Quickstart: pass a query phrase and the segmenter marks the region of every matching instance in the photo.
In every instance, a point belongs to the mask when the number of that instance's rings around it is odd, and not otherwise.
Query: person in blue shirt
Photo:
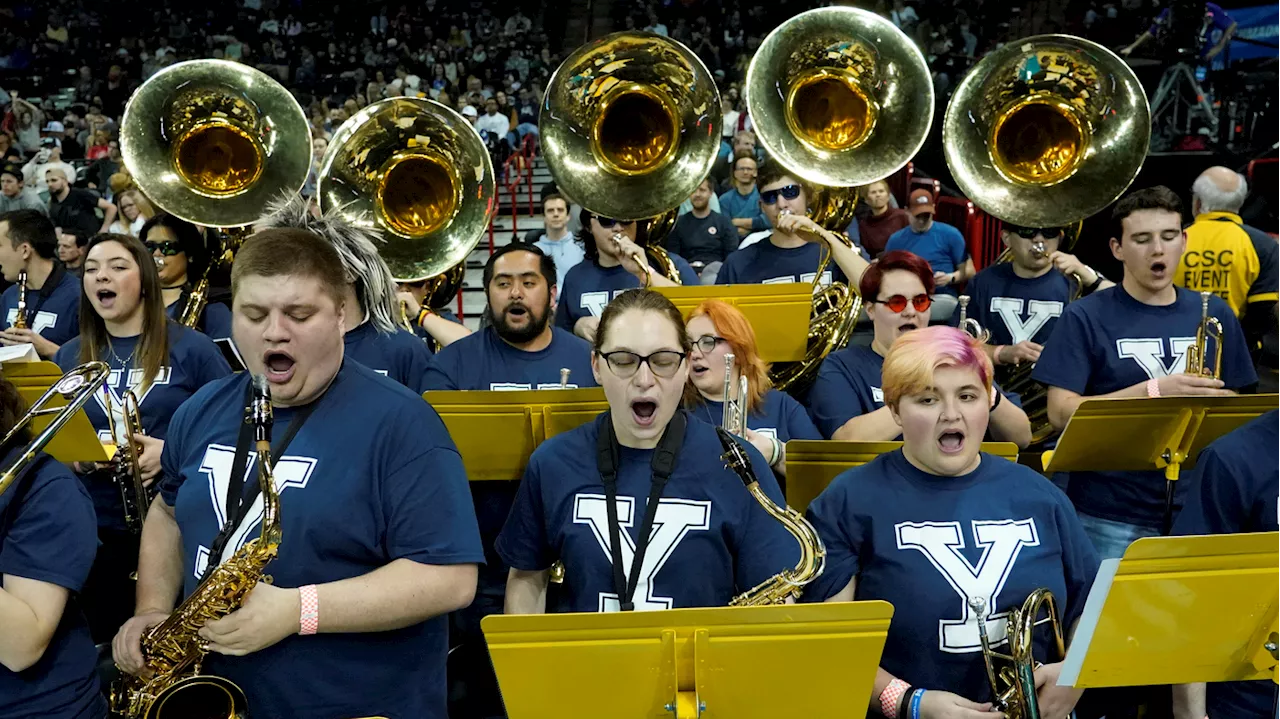
[[[724,450],[713,426],[682,409],[691,347],[680,312],[667,298],[651,290],[633,290],[617,297],[604,313],[595,339],[592,368],[605,393],[610,408],[591,422],[545,441],[532,453],[514,506],[497,542],[498,555],[511,567],[505,602],[505,613],[598,612],[725,606],[739,594],[794,565],[800,553],[796,542],[749,494],[740,478],[719,459]],[[753,446],[739,439],[762,489],[779,506],[785,502],[764,457]],[[562,596],[555,606],[546,605],[550,568],[558,559],[565,567]]]
[[[57,242],[56,231],[49,218],[35,210],[15,210],[0,217],[0,270],[7,282],[17,283],[22,272],[26,272],[26,328],[14,328],[17,317],[19,288],[17,284],[8,287],[0,297],[0,346],[31,344],[42,359],[51,359],[61,345],[79,334],[80,279],[56,261]]]
[[[736,250],[727,257],[716,278],[716,284],[813,283],[816,278],[821,286],[848,280],[855,286],[869,261],[858,247],[847,247],[839,236],[820,227],[807,216],[809,191],[802,182],[790,174],[776,162],[770,162],[762,168],[758,183],[761,207],[773,230],[766,238]],[[827,251],[831,252],[831,260],[821,278],[816,277],[821,255]]]
[[[1187,374],[1187,350],[1194,345],[1201,317],[1201,296],[1173,285],[1173,278],[1185,245],[1180,200],[1170,189],[1159,186],[1131,192],[1113,207],[1114,236],[1109,240],[1113,255],[1125,265],[1122,283],[1068,305],[1033,371],[1032,379],[1049,387],[1048,418],[1056,430],[1064,429],[1080,402],[1097,397],[1124,398],[1185,395],[1223,396],[1247,389],[1258,382],[1238,320],[1224,300],[1212,295],[1207,311],[1223,325],[1220,379]],[[1073,472],[1068,475],[1068,493],[1102,559],[1121,557],[1132,540],[1161,533],[1169,512],[1176,513],[1188,481],[1176,482],[1172,508],[1167,505],[1165,472]]]
[[[753,151],[747,150],[732,157],[732,166],[731,187],[718,197],[720,208],[719,212],[735,226],[735,232],[739,239],[754,232],[770,229],[771,225],[761,206],[757,178],[759,165]]]
[[[884,399],[903,436],[903,447],[841,474],[808,506],[807,516],[823,540],[827,552],[825,572],[807,588],[804,601],[885,600],[895,606],[867,717],[1003,717],[994,707],[977,629],[984,620],[992,645],[1005,644],[1007,612],[1021,606],[1034,589],[1046,588],[1053,593],[1067,637],[1081,614],[1100,563],[1069,501],[1059,489],[1029,468],[979,451],[995,395],[991,366],[978,341],[959,329],[938,325],[900,336],[884,359]],[[1041,717],[1066,717],[1083,692],[1056,685],[1062,657],[1054,655],[1046,627],[1034,632],[1035,656],[1046,664],[1034,668]],[[981,620],[973,600],[979,600],[987,611]],[[918,713],[901,711],[908,705],[918,705]]]
[[[967,306],[967,317],[976,320],[991,335],[984,347],[999,371],[1001,366],[1037,361],[1058,317],[1077,291],[1083,295],[1115,285],[1098,272],[1080,262],[1075,256],[1058,250],[1067,228],[1030,228],[1005,224],[1000,236],[1011,257],[1010,261],[990,265],[967,282],[965,293],[971,299]],[[951,321],[952,326],[958,326],[960,309],[957,305]],[[1076,276],[1083,285],[1078,286]]]
[[[90,239],[85,257],[80,335],[63,345],[54,360],[64,372],[89,361],[104,361],[111,370],[103,389],[83,408],[103,444],[115,444],[129,436],[121,405],[126,392],[134,392],[145,436],[133,436],[142,480],[150,486],[160,472],[160,459],[171,418],[180,405],[208,383],[230,374],[230,369],[220,350],[208,337],[177,324],[166,316],[158,269],[150,254],[138,239],[125,235],[101,234]],[[137,568],[140,528],[127,525],[121,489],[113,475],[113,465],[76,464],[76,469],[94,503],[101,543],[93,569],[83,589],[85,610],[95,643],[107,642],[134,612],[134,581],[129,577]]]
[[[906,251],[889,251],[863,273],[859,289],[868,316],[873,322],[874,336],[870,346],[852,345],[832,353],[824,359],[810,394],[810,414],[823,437],[838,440],[869,441],[892,441],[898,438],[901,430],[885,400],[881,378],[884,359],[895,341],[907,333],[918,331],[928,325],[934,276],[930,267],[922,258]],[[997,441],[1009,441],[1026,448],[1032,439],[1029,420],[1018,404],[999,392],[989,420],[990,435]]]
[[[1189,489],[1185,504],[1173,528],[1173,535],[1203,535],[1278,531],[1277,508],[1280,504],[1280,471],[1274,451],[1280,441],[1280,411],[1272,410],[1220,437],[1204,449],[1197,459],[1198,471]],[[1262,719],[1276,716],[1278,695],[1275,682],[1256,681],[1188,685],[1174,687],[1175,716],[1216,719],[1255,718]]]
[[[348,279],[344,302],[345,314],[344,356],[391,378],[419,394],[427,389],[424,383],[431,353],[424,343],[398,323],[400,308],[396,293],[396,284],[387,265],[378,254],[375,239],[370,233],[346,220],[340,212],[330,211],[318,217],[311,213],[308,199],[294,193],[269,207],[268,215],[254,224],[257,230],[286,227],[305,230],[328,241],[338,252]]]
[[[748,396],[736,399],[745,405],[745,439],[765,457],[777,476],[785,477],[786,442],[792,439],[817,440],[823,439],[799,402],[786,393],[772,388],[768,375],[769,367],[760,357],[755,333],[750,323],[739,309],[721,300],[705,300],[692,310],[686,318],[686,331],[691,347],[689,359],[689,381],[698,394],[685,404],[692,415],[714,425],[722,425],[724,412],[725,354],[734,354],[735,373],[731,393],[738,393],[738,378],[744,376],[748,379]]]
[[[204,276],[209,260],[204,238],[197,226],[170,215],[162,213],[149,218],[137,235],[152,255],[159,269],[166,312],[171,319],[179,321],[185,312],[195,282]],[[220,294],[216,288],[209,287],[205,308],[195,328],[214,340],[229,340],[231,333],[231,311],[226,303],[214,300],[213,294]]]
[[[555,325],[591,342],[603,310],[612,299],[626,290],[643,286],[697,286],[700,282],[698,275],[684,259],[677,254],[669,253],[681,279],[678,283],[651,268],[646,252],[636,242],[637,222],[598,217],[584,210],[581,214],[582,230],[579,234],[586,258],[567,272],[563,286],[559,288],[555,317]]]
[[[282,533],[278,556],[266,566],[274,582],[254,585],[240,609],[205,624],[199,633],[209,650],[202,669],[237,683],[256,715],[285,719],[341,719],[372,715],[445,719],[446,614],[471,602],[482,555],[461,459],[442,421],[427,403],[400,384],[344,357],[344,326],[349,279],[336,249],[322,237],[294,227],[259,231],[239,250],[232,271],[233,335],[249,370],[209,384],[180,408],[172,420],[162,456],[161,492],[146,518],[138,577],[138,609],[113,640],[113,656],[120,669],[135,674],[145,669],[139,643],[143,632],[165,620],[208,570],[256,538],[262,515],[261,495],[247,501],[239,487],[258,483],[251,434],[241,435],[250,373],[267,379],[274,409],[273,454]]]
[[[98,682],[96,650],[76,597],[87,579],[97,546],[93,505],[84,488],[64,465],[39,452],[0,499],[0,717],[7,719],[104,719],[108,710]],[[26,404],[10,380],[0,377],[0,433],[8,433],[25,413]],[[11,467],[31,440],[31,432],[24,428],[5,448],[3,467]]]
[[[911,214],[911,224],[890,236],[885,245],[885,251],[904,250],[922,257],[928,262],[934,271],[935,287],[938,293],[953,296],[957,294],[954,288],[975,275],[974,265],[963,236],[957,228],[935,220],[936,208],[932,192],[926,189],[917,189],[911,193],[906,210]],[[948,318],[952,302],[945,301],[947,312],[941,319]]]

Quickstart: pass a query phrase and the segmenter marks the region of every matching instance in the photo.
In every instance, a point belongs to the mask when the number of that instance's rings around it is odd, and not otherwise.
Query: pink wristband
[[[1161,397],[1157,379],[1153,378],[1147,381],[1146,386],[1147,396],[1152,398]]]
[[[318,632],[318,613],[319,605],[317,589],[315,585],[307,585],[299,588],[300,598],[300,635],[312,635]]]
[[[898,716],[899,706],[904,695],[910,687],[908,683],[900,679],[894,678],[882,692],[879,697],[882,715],[890,719],[894,719]]]

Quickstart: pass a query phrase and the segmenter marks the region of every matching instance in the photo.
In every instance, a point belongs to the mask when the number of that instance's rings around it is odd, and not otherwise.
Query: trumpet
[[[132,437],[144,434],[137,397],[132,390],[127,390],[121,399],[120,408],[122,417],[123,429],[118,426],[113,416],[109,418],[111,434],[116,450],[112,460],[112,479],[121,493],[126,528],[135,534],[140,534],[155,490],[144,485],[139,462],[139,449]]]
[[[111,370],[104,362],[94,361],[77,366],[65,374],[37,399],[30,408],[14,425],[0,442],[0,447],[8,447],[11,441],[23,433],[37,417],[54,415],[47,425],[0,473],[0,495],[4,494],[26,471],[39,453],[57,433],[105,383]],[[53,407],[47,406],[56,398],[65,402],[65,406]]]
[[[958,298],[959,310],[959,328],[985,344],[990,340],[990,331],[982,327],[979,321],[973,318],[967,317],[967,307],[971,300],[969,296],[961,294]]]
[[[1221,369],[1221,360],[1224,328],[1221,322],[1215,317],[1209,317],[1208,308],[1212,292],[1201,292],[1202,317],[1196,335],[1195,344],[1187,350],[1186,373],[1216,379],[1220,379]],[[1208,345],[1211,340],[1215,343],[1212,364],[1208,362]]]
[[[722,426],[725,431],[738,436],[745,436],[746,429],[747,399],[749,390],[748,379],[745,374],[738,377],[737,383],[733,379],[736,356],[732,353],[725,353],[725,370],[722,421]],[[736,400],[731,393],[736,386],[737,391]]]
[[[16,315],[12,327],[15,329],[27,329],[27,303],[26,299],[27,291],[27,272],[23,269],[19,274],[17,285]]]
[[[977,619],[977,625],[987,676],[992,690],[994,707],[1005,714],[1007,719],[1039,719],[1041,715],[1039,710],[1034,672],[1040,665],[1033,656],[1033,630],[1044,623],[1050,624],[1058,661],[1065,657],[1065,647],[1060,617],[1053,594],[1049,590],[1041,588],[1031,593],[1020,608],[1011,609],[1007,618],[1007,640],[1009,644],[1009,654],[994,652],[987,630],[988,607],[984,597],[970,597],[969,603]],[[996,660],[1009,663],[997,672],[995,665]],[[1038,619],[1042,609],[1047,613],[1045,619]]]

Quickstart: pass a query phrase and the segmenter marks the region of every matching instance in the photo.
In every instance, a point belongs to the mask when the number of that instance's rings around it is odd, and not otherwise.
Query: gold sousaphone
[[[1141,168],[1150,142],[1150,111],[1145,92],[1131,68],[1110,50],[1080,37],[1042,34],[1011,43],[985,56],[959,84],[948,106],[942,132],[947,163],[960,189],[974,204],[1006,223],[1026,227],[1065,227],[1064,250],[1076,239],[1081,221],[1107,207],[1131,185]],[[1031,420],[1034,443],[1047,439],[1053,432],[1047,416],[1047,389],[1030,380],[1033,364],[1025,363],[1000,372],[1002,388],[1022,395],[1023,407]]]
[[[494,170],[488,151],[474,127],[460,114],[432,100],[398,96],[375,103],[357,112],[335,132],[318,171],[317,194],[322,210],[339,212],[347,221],[382,237],[379,252],[398,283],[426,281],[430,284],[425,306],[436,307],[447,303],[462,286],[466,260],[486,231],[496,207]]]
[[[704,64],[689,48],[670,38],[646,32],[614,33],[578,48],[559,66],[547,85],[547,94],[538,120],[544,156],[559,190],[595,215],[623,220],[674,219],[674,208],[685,202],[710,171],[719,150],[723,120],[718,89]],[[679,283],[679,275],[668,254],[656,243],[662,222],[652,222],[647,251],[656,270]]]
[[[746,97],[757,137],[772,159],[809,185],[810,218],[840,236],[852,220],[859,186],[886,178],[904,167],[921,147],[931,127],[934,108],[933,82],[925,61],[916,44],[887,19],[865,10],[840,6],[806,11],[779,25],[765,39],[751,61],[746,80]],[[824,357],[847,344],[861,309],[861,300],[853,289],[839,282],[820,288],[821,277],[831,258],[825,253],[814,282],[815,296],[806,357],[800,362],[775,365],[771,378],[778,389],[801,388],[811,383]]]
[[[139,189],[161,210],[194,224],[221,229],[244,228],[259,218],[270,201],[285,193],[297,193],[307,179],[311,155],[310,129],[304,111],[288,90],[263,72],[232,61],[209,59],[176,63],[156,73],[131,96],[122,116],[120,139],[122,157]],[[207,301],[210,273],[227,263],[248,230],[229,231],[219,247],[210,246],[211,261],[188,298],[181,323],[195,327]]]

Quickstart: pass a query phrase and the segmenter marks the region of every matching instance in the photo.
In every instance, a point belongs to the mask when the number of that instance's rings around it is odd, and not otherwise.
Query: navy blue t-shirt
[[[108,414],[109,408],[121,439],[126,436],[121,410],[123,394],[131,389],[135,393],[144,431],[149,437],[165,440],[171,418],[180,406],[206,384],[231,374],[230,366],[211,338],[170,321],[168,328],[170,349],[168,361],[150,385],[143,389],[144,373],[135,352],[140,336],[111,339],[111,348],[102,359],[111,369],[104,387],[83,408],[102,443],[113,442]],[[116,530],[125,530],[121,494],[107,470],[97,470],[81,476],[93,500],[100,527]],[[81,337],[76,337],[61,347],[54,359],[61,369],[68,371],[78,365]]]
[[[1057,320],[1070,300],[1074,281],[1054,269],[1036,278],[1024,278],[1017,276],[1011,263],[1000,263],[985,268],[966,284],[966,293],[971,299],[967,309],[967,316],[976,320],[991,333],[990,345],[1010,345],[1025,341],[1045,345]],[[958,326],[959,320],[958,304],[951,320],[952,326]]]
[[[426,390],[426,373],[433,356],[425,343],[406,330],[398,329],[392,334],[379,333],[371,322],[365,322],[344,334],[344,356],[354,360],[400,383],[419,395]]]
[[[278,557],[266,567],[276,586],[290,588],[363,576],[400,558],[431,565],[476,564],[483,558],[462,461],[439,416],[425,401],[403,386],[355,362],[346,362],[273,469],[280,492],[282,537]],[[267,649],[242,657],[208,655],[205,670],[233,680],[243,689],[256,714],[279,718],[338,719],[360,716],[446,718],[447,623],[444,615],[398,630],[366,633],[323,633],[323,609],[319,635],[292,635]],[[162,456],[164,500],[174,507],[183,542],[184,594],[193,591],[209,557],[209,546],[223,525],[229,477],[244,411],[247,372],[207,385],[174,416]],[[259,495],[242,525],[230,536],[224,558],[258,536],[263,502]],[[277,444],[296,415],[297,408],[275,408],[273,434]],[[257,470],[251,453],[245,482],[257,482]]]
[[[1153,379],[1186,371],[1186,350],[1194,345],[1201,314],[1200,294],[1178,287],[1175,303],[1165,306],[1146,305],[1132,298],[1120,284],[1071,303],[1064,312],[1033,371],[1032,379],[1050,387],[1059,387],[1087,397],[1107,394]],[[1160,526],[1165,508],[1166,479],[1162,470],[1147,472],[1069,472],[1068,494],[1079,511],[1098,518],[1155,528]],[[1222,323],[1224,334],[1221,375],[1226,388],[1240,390],[1258,381],[1240,325],[1224,300],[1212,296],[1208,313]],[[1175,507],[1180,506],[1187,482],[1176,482]]]
[[[823,439],[800,403],[785,392],[771,389],[765,392],[760,403],[748,414],[746,424],[747,428],[776,439],[783,443],[793,439],[802,440],[818,440]],[[720,425],[723,418],[724,403],[699,397],[688,410],[692,415],[713,425]]]
[[[654,531],[647,548],[633,599],[637,610],[725,606],[736,595],[795,565],[800,551],[795,539],[757,503],[740,480],[719,458],[724,451],[712,426],[692,416],[687,422],[684,442],[655,514]],[[618,599],[614,590],[606,498],[597,465],[596,444],[607,414],[601,414],[593,421],[548,440],[533,451],[508,521],[497,541],[497,552],[510,567],[527,571],[546,570],[558,559],[565,565],[563,604],[547,611],[591,612],[618,611]],[[624,531],[623,564],[628,574],[651,485],[651,451],[621,447],[617,483],[618,522]],[[743,442],[762,490],[781,507],[785,502],[764,457]]]
[[[570,268],[559,291],[555,315],[555,325],[571,332],[578,319],[589,316],[599,317],[609,302],[624,291],[641,287],[641,281],[620,265],[604,268],[592,261],[583,261]],[[696,286],[700,284],[700,278],[683,258],[674,253],[669,253],[684,286]]]
[[[842,473],[809,505],[807,515],[826,545],[826,570],[810,587],[803,600],[816,603],[837,594],[856,576],[855,600],[888,600],[895,608],[880,667],[912,685],[948,691],[980,703],[991,699],[978,634],[977,619],[967,600],[983,596],[989,608],[987,631],[994,645],[1004,643],[1007,612],[1020,606],[1034,589],[1048,588],[1054,596],[1066,628],[1080,616],[1100,562],[1068,499],[1054,485],[1029,468],[983,453],[977,470],[955,478],[932,475],[913,467],[899,449]],[[1043,628],[1036,633],[1037,657],[1048,656],[1048,635]]]
[[[231,338],[232,321],[232,311],[227,305],[220,302],[211,302],[206,304],[200,324],[198,328],[211,339],[216,340]],[[170,319],[178,320],[178,309],[185,306],[185,302],[178,300],[166,307],[166,312]]]
[[[108,714],[96,671],[97,653],[76,598],[92,568],[98,541],[92,501],[69,469],[40,453],[25,476],[0,497],[0,573],[61,586],[70,592],[61,620],[40,660],[19,674],[0,666],[0,717],[7,719],[100,719]]]
[[[1279,531],[1277,512],[1280,505],[1280,474],[1275,449],[1280,441],[1280,411],[1272,410],[1217,439],[1204,449],[1197,460],[1199,471],[1191,483],[1185,504],[1173,528],[1173,535],[1199,535]],[[1207,684],[1206,703],[1209,717],[1275,717],[1277,705],[1277,685],[1271,681],[1213,683]]]
[[[449,344],[433,357],[428,368],[425,383],[426,390],[509,390],[558,389],[560,385],[560,369],[570,369],[567,388],[593,387],[598,386],[591,371],[591,345],[584,340],[562,329],[554,328],[551,343],[542,350],[528,352],[513,347],[502,340],[494,328],[488,327]]]
[[[851,345],[827,356],[820,366],[819,372],[809,396],[811,417],[823,438],[830,439],[835,432],[852,418],[873,412],[884,406],[884,396],[881,385],[884,358],[867,345]],[[1021,407],[1020,398],[1015,394],[1005,393],[1001,390],[1004,399]]]
[[[57,282],[46,298],[41,298],[41,291],[29,288],[26,295],[27,311],[27,327],[47,340],[60,345],[79,335],[79,316],[81,292],[81,280],[73,273],[63,270],[55,269],[48,280]],[[0,299],[0,329],[8,329],[16,322],[18,288],[16,284],[6,289]]]
[[[917,232],[910,226],[905,227],[892,234],[886,242],[885,251],[904,250],[915,254],[928,262],[933,272],[952,273],[970,256],[962,233],[955,227],[935,220],[926,232]],[[957,294],[956,289],[951,285],[936,288],[936,293]]]
[[[724,262],[716,278],[716,284],[760,284],[813,283],[821,257],[825,249],[818,244],[810,242],[795,248],[781,248],[773,244],[768,236],[750,245],[730,253]],[[825,286],[835,282],[847,282],[846,277],[832,259],[821,278],[820,285]]]

